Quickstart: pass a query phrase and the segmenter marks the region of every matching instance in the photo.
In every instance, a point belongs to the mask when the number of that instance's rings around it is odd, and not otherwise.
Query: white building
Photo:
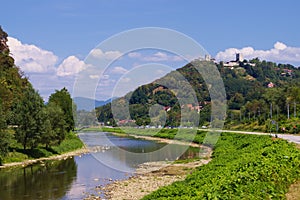
[[[211,56],[208,54],[206,54],[205,57],[205,61],[211,61]]]

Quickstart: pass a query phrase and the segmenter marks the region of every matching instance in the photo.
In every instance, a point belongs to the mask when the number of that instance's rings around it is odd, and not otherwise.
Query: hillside
[[[225,63],[221,62],[216,64],[223,80],[226,92],[227,106],[226,128],[246,129],[255,130],[267,131],[271,130],[281,132],[297,133],[300,129],[296,122],[299,117],[300,89],[300,69],[288,64],[278,64],[271,62],[261,61],[257,58],[249,61],[238,62],[233,66],[229,66]],[[210,119],[211,101],[206,82],[195,68],[197,67],[208,69],[212,62],[196,60],[170,73],[158,80],[146,85],[141,86],[134,91],[129,93],[123,97],[115,100],[113,104],[119,112],[112,119],[111,105],[110,103],[96,109],[98,120],[110,125],[132,125],[134,121],[139,126],[143,125],[158,126],[196,126],[192,123],[195,118],[199,118],[200,126],[209,124]],[[129,102],[130,118],[126,113],[126,102]],[[196,104],[191,98],[194,91],[197,98]],[[181,122],[182,112],[190,116],[184,116],[184,119],[191,119]],[[161,122],[166,118],[166,124]],[[187,87],[192,86],[192,91]],[[188,113],[183,111],[188,109]],[[151,107],[151,113],[148,112]],[[180,88],[180,90],[173,89]]]

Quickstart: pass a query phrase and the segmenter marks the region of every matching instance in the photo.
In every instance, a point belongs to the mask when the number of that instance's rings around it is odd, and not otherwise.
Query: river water
[[[112,181],[127,178],[133,174],[138,165],[147,162],[179,159],[198,156],[199,148],[193,148],[175,144],[169,145],[152,141],[116,136],[109,133],[97,132],[79,133],[80,138],[84,141],[86,145],[92,148],[95,152],[62,160],[54,160],[23,167],[16,167],[8,169],[0,169],[0,200],[30,200],[41,199],[45,200],[50,199],[68,199],[73,200],[78,199],[82,199],[90,194],[100,195],[100,191],[95,187],[104,186]]]

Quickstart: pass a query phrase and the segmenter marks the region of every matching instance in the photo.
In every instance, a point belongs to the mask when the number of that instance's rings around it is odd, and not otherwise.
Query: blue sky
[[[279,62],[289,62],[298,66],[300,62],[300,58],[293,58],[299,53],[300,41],[299,37],[300,29],[300,22],[299,1],[260,1],[256,0],[250,1],[240,1],[236,0],[222,1],[211,0],[207,1],[195,0],[187,1],[165,0],[117,0],[45,0],[41,1],[35,0],[18,1],[10,0],[1,3],[0,24],[10,37],[16,40],[11,45],[17,63],[30,78],[35,86],[45,98],[55,89],[59,89],[65,84],[70,88],[74,79],[67,74],[61,74],[60,78],[55,76],[59,67],[63,62],[78,63],[86,57],[89,52],[101,42],[115,34],[129,29],[145,27],[159,27],[173,29],[183,33],[192,38],[200,44],[214,57],[221,59],[231,59],[234,51],[241,51],[250,57],[256,56]],[[32,70],[36,63],[28,63],[42,56],[46,57],[36,62],[48,63],[48,69]],[[35,48],[24,46],[25,44],[34,45],[37,49],[33,53],[41,50],[38,55],[30,57],[30,51]],[[26,55],[20,53],[21,46],[28,50]],[[284,56],[274,56],[277,49],[280,53],[284,52]],[[270,54],[269,50],[275,52]]]

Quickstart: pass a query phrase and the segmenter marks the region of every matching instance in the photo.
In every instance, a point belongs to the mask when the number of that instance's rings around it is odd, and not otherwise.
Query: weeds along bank
[[[212,160],[209,164],[199,167],[183,181],[175,182],[169,186],[163,187],[147,196],[143,198],[144,200],[151,199],[284,199],[290,185],[300,178],[300,151],[292,144],[284,140],[277,139],[273,139],[268,136],[249,135],[226,133],[222,133],[214,149]]]

